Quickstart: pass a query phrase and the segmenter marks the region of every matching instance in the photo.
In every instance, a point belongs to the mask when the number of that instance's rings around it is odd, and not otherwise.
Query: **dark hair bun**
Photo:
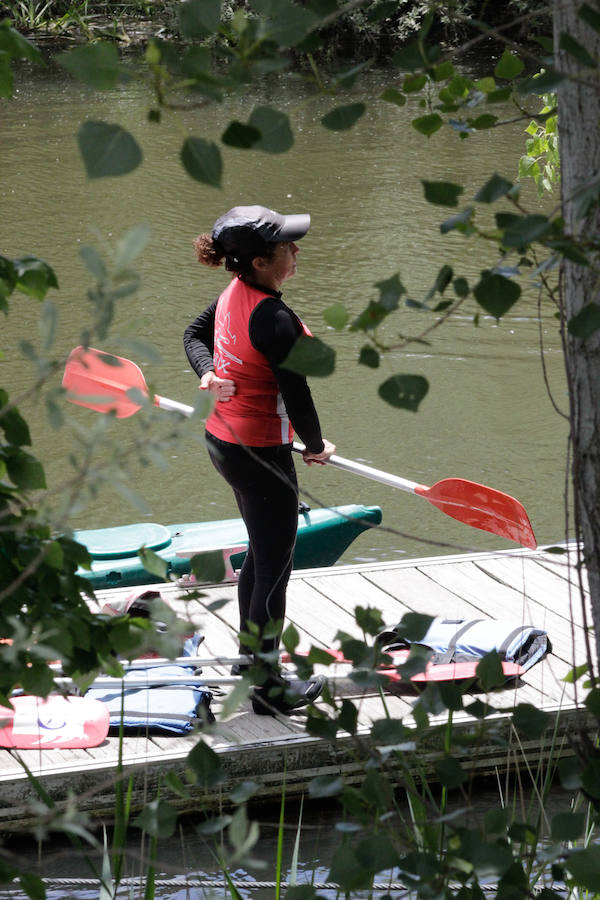
[[[199,262],[207,266],[216,268],[220,266],[225,255],[223,249],[215,242],[210,234],[204,233],[194,239],[193,244]]]

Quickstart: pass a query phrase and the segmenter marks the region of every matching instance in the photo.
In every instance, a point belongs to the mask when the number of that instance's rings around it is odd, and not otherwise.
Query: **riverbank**
[[[293,64],[299,66],[309,52],[319,62],[350,61],[354,64],[365,60],[381,66],[390,63],[398,49],[407,44],[426,26],[433,43],[455,48],[460,44],[475,39],[479,45],[504,47],[506,39],[528,43],[532,22],[551,31],[550,15],[533,0],[511,0],[488,11],[485,34],[473,21],[471,5],[467,0],[458,0],[450,10],[439,10],[428,25],[429,2],[386,2],[382,0],[371,2],[341,4],[340,9],[321,19],[320,40],[313,31],[290,51]],[[180,4],[166,0],[133,0],[117,4],[106,2],[71,3],[66,0],[30,0],[26,3],[0,4],[0,18],[8,17],[16,29],[41,46],[62,46],[102,40],[117,44],[124,49],[143,49],[151,39],[177,42],[182,39]],[[239,10],[252,11],[243,0],[226,0],[221,9],[221,33],[230,40],[235,36],[234,16]],[[208,43],[215,37],[207,32]]]

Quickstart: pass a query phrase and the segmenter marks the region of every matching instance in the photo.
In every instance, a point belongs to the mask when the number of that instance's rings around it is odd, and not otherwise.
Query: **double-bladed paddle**
[[[498,535],[532,549],[538,546],[526,511],[520,502],[508,494],[478,483],[459,478],[445,478],[429,487],[365,465],[334,455],[328,459],[328,464],[352,473],[423,497],[447,515],[470,526]],[[135,392],[150,398],[150,393],[141,369],[132,361],[91,348],[81,346],[74,349],[68,358],[62,383],[71,402],[103,413],[114,412],[118,418],[130,417],[143,407]],[[195,408],[155,394],[151,401],[159,408],[178,412],[185,416],[191,416]],[[293,450],[302,453],[302,446],[294,443]]]

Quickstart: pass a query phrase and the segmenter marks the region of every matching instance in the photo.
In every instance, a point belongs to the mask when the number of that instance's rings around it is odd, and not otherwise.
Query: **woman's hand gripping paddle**
[[[429,487],[402,478],[398,476],[334,455],[326,463],[341,469],[423,497],[447,515],[470,526],[498,535],[532,549],[538,546],[527,514],[521,503],[510,495],[478,483],[458,478],[446,478]],[[68,399],[72,402],[100,412],[114,412],[118,418],[131,416],[143,407],[135,392],[149,398],[149,392],[142,371],[132,361],[90,348],[78,347],[69,354],[62,383],[69,393]],[[154,394],[152,401],[156,406],[189,416],[193,415],[194,408]],[[301,454],[303,447],[295,443],[292,448]]]

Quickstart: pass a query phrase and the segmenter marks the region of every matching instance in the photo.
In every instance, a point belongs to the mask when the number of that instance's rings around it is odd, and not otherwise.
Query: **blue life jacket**
[[[109,708],[111,729],[120,729],[122,719],[124,730],[157,730],[178,734],[190,732],[195,726],[200,726],[215,719],[210,707],[213,694],[201,685],[185,683],[185,678],[197,674],[197,667],[178,664],[167,664],[151,668],[129,668],[124,677],[123,686],[119,684],[108,688],[92,688],[86,692],[86,696],[103,701]],[[172,677],[172,684],[143,687],[127,687],[128,680],[153,677]],[[195,635],[185,641],[182,656],[193,656],[197,654],[197,648],[202,639],[200,635]]]
[[[520,625],[508,620],[476,619],[458,619],[452,620],[439,617],[432,621],[427,632],[423,638],[415,643],[431,648],[435,652],[431,660],[432,664],[439,664],[479,660],[487,653],[496,650],[501,660],[518,664],[525,670],[531,667],[551,651],[551,644],[546,632],[530,625]],[[394,640],[394,632],[390,631],[379,637],[379,642],[386,647],[404,645],[408,647],[410,643],[399,636]]]

